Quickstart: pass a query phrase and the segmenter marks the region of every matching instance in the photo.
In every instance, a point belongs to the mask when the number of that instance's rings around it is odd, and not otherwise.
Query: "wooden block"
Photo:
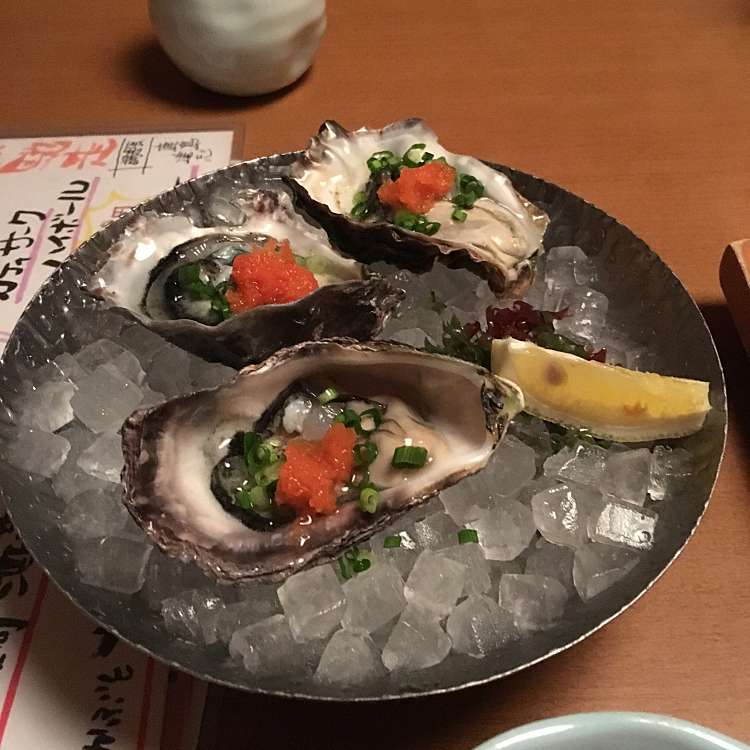
[[[720,266],[720,282],[732,315],[746,351],[750,356],[750,238],[733,242],[725,250]]]

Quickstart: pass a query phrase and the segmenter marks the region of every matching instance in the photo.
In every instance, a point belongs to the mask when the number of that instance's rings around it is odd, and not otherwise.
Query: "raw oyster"
[[[514,385],[468,363],[387,342],[357,343],[347,339],[304,343],[277,353],[261,364],[245,368],[231,384],[180,398],[130,416],[123,427],[125,503],[136,520],[167,553],[193,560],[222,580],[239,580],[262,576],[283,577],[317,560],[334,557],[341,550],[370,535],[412,507],[485,466],[512,416],[522,407],[522,395]],[[284,479],[293,440],[299,447],[322,445],[333,431],[357,434],[355,445],[347,447],[348,456],[370,455],[337,484],[332,507],[324,512],[320,504],[303,507],[289,500],[299,478]],[[395,469],[395,446],[423,450],[424,465]],[[274,482],[274,501],[252,499],[257,487],[269,487]],[[376,505],[363,504],[363,487],[377,490]],[[320,429],[321,409],[331,410],[329,425]],[[248,486],[234,480],[238,471],[251,478]],[[267,453],[275,454],[264,464],[254,462]],[[319,445],[310,441],[317,435],[325,435]],[[326,392],[326,398],[308,396]]]
[[[354,257],[365,262],[384,260],[417,272],[429,269],[437,256],[450,266],[465,266],[481,273],[496,292],[524,287],[532,275],[532,258],[541,249],[548,218],[541,210],[517,194],[508,178],[475,158],[451,153],[440,146],[436,135],[422,120],[414,118],[392,124],[380,130],[361,129],[349,132],[333,120],[325,122],[305,153],[291,166],[291,177],[287,180],[301,206],[327,229],[332,238]],[[456,172],[455,194],[452,202],[448,193],[420,217],[421,229],[413,230],[415,215],[394,213],[379,200],[377,191],[382,184],[398,178],[402,169],[444,159]],[[462,179],[468,179],[466,191],[475,190],[471,197],[460,199]]]
[[[205,358],[235,367],[258,362],[284,346],[332,336],[344,336],[364,340],[378,333],[391,310],[397,305],[403,294],[375,275],[369,277],[360,264],[339,254],[330,244],[324,232],[304,221],[294,210],[287,194],[256,190],[245,192],[239,200],[247,220],[234,227],[198,227],[185,216],[141,215],[116,244],[88,287],[91,293],[185,349]],[[264,304],[230,315],[226,294],[228,282],[237,256],[253,251],[270,240],[281,246],[287,240],[297,265],[303,265],[313,275],[318,288],[295,301],[282,304]]]

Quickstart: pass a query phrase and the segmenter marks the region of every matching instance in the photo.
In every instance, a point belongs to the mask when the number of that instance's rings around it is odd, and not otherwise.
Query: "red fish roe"
[[[271,237],[263,246],[252,252],[238,256],[233,263],[231,279],[232,284],[226,293],[227,300],[233,313],[267,304],[294,302],[319,288],[313,272],[296,263],[287,239],[279,243]]]
[[[424,214],[432,208],[437,201],[447,196],[453,187],[455,179],[455,169],[441,161],[432,161],[418,167],[412,168],[403,168],[397,180],[384,183],[378,190],[378,196],[381,202],[398,209],[405,209],[416,214]]]
[[[275,497],[277,503],[291,506],[302,512],[314,512],[320,514],[330,514],[336,510],[336,495],[337,485],[351,478],[354,466],[353,448],[357,438],[355,431],[337,422],[328,431],[320,441],[309,441],[301,439],[293,439],[288,443],[285,453],[285,461],[280,471]]]

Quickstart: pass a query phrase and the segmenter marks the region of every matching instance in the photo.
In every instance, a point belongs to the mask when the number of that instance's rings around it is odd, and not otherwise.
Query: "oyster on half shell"
[[[262,360],[277,350],[303,341],[342,336],[365,340],[377,334],[404,294],[377,276],[368,274],[361,264],[340,254],[330,243],[325,233],[296,214],[287,193],[250,189],[236,199],[246,219],[236,226],[196,226],[186,215],[140,215],[117,242],[87,287],[89,292],[115,309],[140,322],[181,347],[204,358],[237,367]],[[232,277],[233,264],[238,256],[254,252],[271,240],[280,245],[287,240],[295,262],[313,275],[317,288],[292,302],[260,305],[231,314],[225,293]]]
[[[416,272],[428,270],[436,258],[452,266],[464,266],[480,273],[496,292],[522,288],[532,276],[532,259],[542,248],[542,240],[548,221],[546,214],[517,193],[506,176],[473,157],[451,153],[440,145],[434,132],[421,119],[413,118],[391,124],[380,130],[366,129],[349,131],[334,121],[326,121],[303,155],[291,166],[291,176],[286,179],[301,206],[325,227],[333,239],[354,257],[365,262],[384,260]],[[431,225],[430,234],[412,230],[378,200],[378,188],[386,181],[399,178],[400,170],[418,163],[423,167],[426,160],[444,160],[456,171],[457,191],[462,174],[479,181],[483,195],[476,195],[471,208],[458,214],[460,221],[452,218],[456,209],[450,193],[435,203],[423,216]],[[379,154],[392,155],[398,165],[393,169],[372,167],[372,157]],[[356,210],[357,203],[367,206],[366,216]]]
[[[513,415],[522,408],[522,396],[516,386],[468,363],[387,342],[357,343],[347,339],[304,343],[277,353],[261,364],[246,368],[228,385],[176,399],[132,415],[123,426],[125,504],[135,519],[167,553],[194,561],[221,580],[236,581],[264,576],[281,578],[315,561],[325,560],[380,529],[411,508],[485,466]],[[336,428],[358,441],[344,449],[351,455],[370,454],[366,460],[355,462],[346,479],[339,478],[332,507],[325,510],[313,503],[307,508],[291,502],[299,476],[284,484],[293,440],[304,449],[322,436],[321,446]],[[255,488],[274,482],[275,501],[248,501],[236,472],[255,477]],[[396,466],[395,450],[403,445],[422,449],[426,458],[421,466]],[[363,481],[380,494],[376,506],[362,504]],[[275,455],[257,472],[261,449]],[[315,397],[325,391],[330,398]]]

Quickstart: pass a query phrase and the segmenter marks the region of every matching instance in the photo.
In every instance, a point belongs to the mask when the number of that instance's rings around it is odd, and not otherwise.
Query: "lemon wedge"
[[[491,365],[492,373],[517,383],[523,393],[526,412],[569,427],[588,430],[593,436],[624,442],[637,442],[684,436],[700,430],[710,407],[708,398],[709,384],[705,382],[634,371],[620,367],[582,359],[573,355],[540,347],[532,343],[506,338],[493,340]]]

